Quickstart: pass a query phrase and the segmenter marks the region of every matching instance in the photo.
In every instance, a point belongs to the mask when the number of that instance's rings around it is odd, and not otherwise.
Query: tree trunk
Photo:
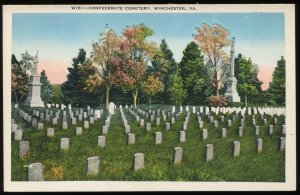
[[[137,88],[136,90],[132,92],[133,98],[133,104],[134,108],[136,108],[136,104],[138,92]]]
[[[15,97],[15,102],[18,102],[17,99],[16,91],[15,93],[14,91]]]
[[[245,94],[245,107],[247,107],[247,94]]]
[[[109,95],[110,87],[106,86],[106,95],[105,93],[106,97],[106,108],[108,108],[109,102]]]
[[[216,94],[216,96],[219,97],[219,86],[218,75],[216,71],[214,77],[215,77],[214,79]]]
[[[149,98],[149,106],[151,109],[151,95]]]

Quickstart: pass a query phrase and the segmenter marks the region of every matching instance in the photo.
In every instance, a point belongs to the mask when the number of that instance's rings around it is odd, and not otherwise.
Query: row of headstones
[[[176,113],[175,115],[176,117],[168,113],[168,114],[170,118],[170,122],[166,122],[165,124],[165,128],[167,131],[170,130],[171,125],[175,124],[176,120],[176,118],[180,117],[181,113]],[[130,114],[139,125],[140,127],[144,127],[144,119],[140,117],[137,113],[130,109],[129,108],[129,112]],[[155,113],[152,113],[150,116],[150,123],[149,121],[146,125],[146,131],[150,131],[151,129],[151,122],[153,122],[154,121]],[[155,120],[155,125],[158,126],[161,124],[160,112],[158,109]],[[167,120],[167,116],[162,112],[163,121],[165,121]],[[146,111],[142,111],[143,114]],[[143,115],[144,117],[144,114]],[[147,120],[147,117],[146,118]]]
[[[252,110],[255,115],[258,114],[268,114],[272,116],[275,115],[279,116],[280,115],[285,115],[285,108],[283,107],[252,107],[254,108],[248,107],[243,107],[245,108],[237,107],[211,107],[211,112],[213,112],[217,114],[220,112],[224,114],[228,113],[230,114],[234,112],[239,113],[240,113],[243,115],[247,114],[250,115],[252,114]],[[209,108],[207,106],[206,109],[206,113],[209,112]]]
[[[22,130],[17,130],[18,126],[17,124],[14,124],[15,120],[13,119],[11,120],[12,126],[11,124],[12,130],[13,135],[14,133],[14,140],[17,141],[21,141],[23,132]],[[43,129],[44,128],[44,124],[42,123],[38,123],[36,118],[33,118],[32,123],[32,127],[36,128],[39,130]],[[94,124],[94,117],[90,117],[90,121],[84,121],[83,128],[85,129],[89,129],[90,124]],[[54,136],[54,128],[47,128],[47,136],[50,137]],[[76,135],[81,135],[82,133],[82,127],[76,127]],[[66,122],[62,122],[62,129],[64,130],[68,128],[68,123]],[[96,115],[101,117],[101,111],[99,111],[100,116],[99,114]],[[23,114],[21,110],[22,116],[24,116],[24,112]],[[74,123],[71,124],[76,124],[76,122]],[[26,117],[26,112],[25,115]]]
[[[44,180],[43,175],[43,171],[44,167],[42,163],[33,163],[28,166],[28,180],[31,181],[42,181]],[[88,176],[95,176],[99,174],[100,158],[97,156],[93,156],[95,157],[90,157],[87,159],[86,174]],[[145,168],[145,162],[144,164],[145,155],[142,153],[137,153],[133,155],[133,170],[136,171],[140,170]],[[181,147],[176,147],[174,148],[173,159],[173,164],[176,165],[181,164],[183,160],[183,148]],[[205,161],[208,162],[212,161],[214,156],[214,148],[213,144],[207,144],[206,147],[206,156]],[[239,141],[235,141],[234,143],[233,141],[233,156],[234,158],[240,155],[240,143]],[[263,143],[262,139],[258,138],[256,144],[257,152],[261,152],[262,151]],[[281,137],[280,140],[280,151],[284,151],[285,149],[285,137]]]
[[[198,116],[198,124],[200,129],[203,129],[203,139],[207,139],[208,135],[208,132],[206,128],[203,128],[204,124],[204,122],[200,116]],[[244,128],[244,118],[242,118],[241,121],[239,128],[238,126],[238,131],[239,137],[243,136]],[[210,122],[213,123],[215,128],[219,127],[218,126],[218,121],[213,119],[213,116],[210,116]],[[222,138],[226,137],[227,133],[227,129],[225,128],[221,128],[222,130]],[[255,126],[255,135],[259,135],[260,133],[260,126]],[[269,125],[269,135],[272,135],[273,133],[273,125]],[[285,135],[286,133],[286,125],[282,125],[282,135]],[[228,121],[228,125],[226,126],[231,127],[232,125],[232,120],[229,119]],[[187,127],[187,123],[185,121],[183,124],[183,128]],[[274,118],[274,123],[277,124],[277,120],[278,119]],[[266,119],[263,120],[266,122],[264,122],[265,126],[267,124]],[[255,119],[253,119],[253,125],[255,125]],[[224,121],[224,116],[222,120],[222,115],[221,117],[221,121]],[[235,118],[232,119],[235,120]]]
[[[44,128],[44,124],[42,122],[38,122],[37,118],[31,117],[31,115],[27,115],[29,114],[21,110],[19,110],[20,114],[20,115],[23,119],[24,120],[28,123],[32,122],[31,123],[32,127],[36,128],[39,130]],[[96,120],[99,118],[101,118],[101,114],[103,113],[103,110],[95,110],[98,112],[95,112],[94,117],[90,117],[89,120],[90,121],[84,121],[84,125],[87,126],[88,126],[88,123],[94,124],[94,120]],[[68,122],[65,117],[66,115],[65,110],[63,114],[62,129],[67,129],[68,127]],[[58,117],[56,115],[56,117],[52,119],[52,125],[57,125],[58,121]],[[74,126],[77,122],[75,117],[72,117],[72,123]],[[15,126],[12,126],[12,129],[15,129]],[[80,121],[80,118],[79,119]],[[82,118],[81,119],[82,121]]]
[[[28,115],[31,117],[39,117],[39,120],[42,121],[47,120],[45,121],[50,121],[52,117],[53,118],[59,118],[61,114],[61,111],[59,110],[50,110],[50,111],[46,109],[45,112],[41,112],[38,110],[33,110],[31,115],[23,111],[24,110],[19,110],[20,115],[25,121],[28,116]],[[101,114],[103,113],[103,109],[99,110],[94,110],[92,109],[87,111],[87,112],[82,109],[75,111],[75,116],[78,116],[79,121],[80,120],[88,118],[88,116],[94,116],[94,118],[101,118]],[[63,121],[67,121],[67,118],[73,118],[74,116],[74,114],[72,110],[70,110],[69,109],[68,114],[66,110],[62,112],[62,119]]]

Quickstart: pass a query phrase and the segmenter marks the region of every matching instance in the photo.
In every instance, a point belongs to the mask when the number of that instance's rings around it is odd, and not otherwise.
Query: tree
[[[61,85],[59,84],[52,84],[51,87],[52,87],[53,95],[53,103],[60,104],[64,103],[63,102],[63,94],[61,89]]]
[[[105,97],[106,107],[108,107],[109,101],[109,93],[111,88],[113,84],[112,69],[113,71],[112,65],[113,67],[112,60],[113,58],[115,53],[118,49],[121,40],[120,39],[112,29],[108,28],[107,28],[105,32],[100,34],[100,37],[98,42],[94,42],[92,45],[93,49],[91,53],[91,57],[92,63],[93,66],[97,67],[97,70],[95,70],[95,74],[91,76],[91,78],[86,82],[91,82],[91,85],[95,86],[94,87],[92,88],[88,88],[90,92],[96,88],[101,86],[101,85],[105,86],[105,92],[106,96]]]
[[[201,27],[197,28],[196,27],[197,34],[193,35],[196,43],[197,43],[208,59],[208,63],[212,65],[213,71],[213,81],[216,93],[216,96],[219,96],[220,82],[222,79],[222,68],[221,64],[228,64],[223,62],[228,59],[228,58],[226,54],[223,50],[226,46],[229,46],[230,42],[228,38],[227,38],[229,34],[229,31],[220,25],[218,24],[214,24],[211,26],[208,24],[204,23]]]
[[[151,106],[151,97],[155,95],[159,92],[162,92],[164,89],[164,85],[161,80],[160,82],[160,78],[154,75],[151,75],[143,82],[142,87],[143,91],[148,95],[149,99],[149,106]]]
[[[184,100],[187,96],[187,90],[184,88],[183,81],[179,72],[178,70],[171,78],[170,83],[168,87],[168,91],[170,95],[171,100],[178,106],[179,105],[181,105]]]
[[[172,75],[173,75],[177,72],[178,68],[178,65],[173,57],[173,53],[172,52],[169,48],[165,39],[163,39],[160,45],[160,50],[161,50],[164,62],[164,66],[166,70],[164,73],[163,83],[164,85],[165,86],[169,86]],[[162,97],[163,102],[168,102],[170,98],[170,95],[165,87],[164,92],[163,90]]]
[[[258,72],[258,66],[252,63],[251,58],[247,59],[240,54],[239,54],[237,58],[235,60],[235,75],[238,81],[237,89],[239,94],[241,95],[245,102],[245,106],[247,106],[248,99],[251,100],[255,101],[256,97],[261,91],[260,85],[263,84],[258,80],[257,76]]]
[[[207,69],[204,64],[204,58],[202,54],[201,56],[201,51],[198,46],[195,42],[190,42],[187,46],[183,52],[183,56],[179,65],[184,86],[185,89],[187,89],[187,96],[190,101],[193,97],[197,97],[199,103],[203,103],[206,99],[208,95],[210,95],[208,90],[207,89],[211,87],[210,85],[210,81]],[[201,96],[197,96],[201,93],[202,94]]]
[[[123,31],[123,38],[120,44],[120,49],[115,59],[113,59],[113,69],[114,73],[113,75],[113,79],[116,85],[122,86],[124,90],[128,90],[132,92],[133,102],[134,109],[136,107],[136,103],[138,95],[138,92],[141,88],[143,81],[146,76],[146,72],[147,68],[150,64],[151,60],[153,60],[155,56],[159,56],[159,49],[155,43],[145,40],[150,36],[154,34],[153,30],[143,24],[126,27]]]
[[[45,103],[50,102],[52,102],[53,94],[52,85],[51,87],[50,83],[47,78],[45,70],[42,70],[41,74],[40,81],[42,85],[41,86],[41,98]]]
[[[285,73],[286,63],[284,58],[283,55],[279,61],[277,61],[277,66],[274,71],[272,75],[272,81],[268,90],[268,91],[270,95],[270,99],[272,100],[272,103],[274,103],[278,105],[285,105],[285,100],[286,102],[285,95],[285,83],[286,85]]]
[[[29,77],[27,73],[26,74],[26,70],[28,70],[28,63],[25,64],[24,58],[23,57],[20,63],[16,58],[14,54],[12,56],[11,63],[12,67],[11,72],[11,84],[12,100],[16,103],[18,103],[26,99],[23,97],[26,97],[28,92],[28,85]]]
[[[82,76],[80,72],[80,64],[84,63],[84,62],[86,58],[86,54],[85,50],[81,48],[79,51],[77,58],[73,58],[73,62],[72,67],[68,68],[69,73],[67,76],[67,81],[66,81],[62,84],[61,88],[64,98],[64,102],[67,104],[78,105],[82,105],[82,95],[83,91],[82,80]]]
[[[101,94],[103,94],[103,91],[101,87],[102,82],[101,78],[97,72],[97,68],[93,63],[90,58],[88,58],[79,66],[80,76],[81,74],[80,80],[80,84],[83,88],[82,89],[82,98],[84,98],[83,102],[81,103],[86,104],[94,105],[96,106],[100,104],[100,100],[102,99]]]

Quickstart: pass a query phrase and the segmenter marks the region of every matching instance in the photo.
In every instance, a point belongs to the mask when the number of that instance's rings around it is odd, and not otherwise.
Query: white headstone
[[[115,106],[113,102],[110,102],[109,105],[109,114],[110,114],[114,115],[115,113]]]
[[[144,154],[142,153],[135,153],[133,159],[134,157],[134,163],[133,168],[134,166],[134,171],[137,171],[144,168]]]
[[[99,172],[100,158],[97,156],[93,157],[88,158],[87,163],[87,169],[86,173],[89,177],[89,175],[94,176],[98,174]]]

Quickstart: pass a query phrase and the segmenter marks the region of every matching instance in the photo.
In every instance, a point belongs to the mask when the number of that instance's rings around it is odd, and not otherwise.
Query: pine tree
[[[172,52],[169,48],[165,40],[166,39],[163,39],[160,45],[160,50],[162,51],[163,55],[163,56],[167,70],[167,71],[163,79],[164,86],[169,86],[171,79],[172,76],[176,73],[178,69],[178,65],[173,57],[173,53]],[[169,103],[170,101],[170,94],[169,94],[167,89],[165,89],[161,96],[163,100],[164,103]]]
[[[277,66],[274,71],[272,77],[272,81],[268,90],[268,91],[270,95],[271,103],[274,103],[278,105],[285,105],[286,98],[285,97],[285,85],[286,81],[285,76],[285,70],[286,66],[284,57],[282,56],[280,60],[277,62]]]
[[[257,76],[258,72],[258,66],[254,64],[250,58],[248,59],[240,54],[239,54],[237,58],[235,60],[235,75],[238,81],[237,88],[238,92],[241,97],[242,101],[244,101],[246,107],[248,101],[253,103],[257,103],[257,98],[261,91],[261,87],[262,82],[258,80]]]
[[[67,81],[66,81],[62,84],[61,88],[64,98],[64,102],[65,104],[69,104],[69,103],[73,105],[83,106],[82,102],[83,100],[82,98],[83,94],[83,87],[81,81],[80,64],[83,64],[86,58],[86,54],[85,50],[81,48],[79,51],[77,58],[73,58],[73,62],[72,67],[68,68],[69,73],[67,76]]]
[[[41,97],[45,104],[46,103],[51,102],[52,104],[53,100],[53,92],[52,87],[49,82],[47,77],[46,74],[45,70],[42,70],[40,79],[41,85],[42,83],[41,90]]]
[[[187,102],[191,102],[204,103],[207,98],[208,95],[210,95],[208,89],[212,87],[210,86],[209,85],[209,77],[207,69],[204,64],[204,58],[202,54],[201,56],[201,51],[198,46],[195,42],[190,42],[187,46],[185,50],[183,52],[183,56],[181,61],[179,65],[183,82],[185,89],[187,89],[188,99],[187,97]],[[201,93],[202,95],[200,96],[197,95]],[[196,97],[197,99],[194,98]]]
[[[177,106],[182,104],[184,100],[187,96],[187,91],[184,87],[182,78],[178,70],[171,78],[170,81],[169,85],[167,90],[170,95],[170,98]]]

